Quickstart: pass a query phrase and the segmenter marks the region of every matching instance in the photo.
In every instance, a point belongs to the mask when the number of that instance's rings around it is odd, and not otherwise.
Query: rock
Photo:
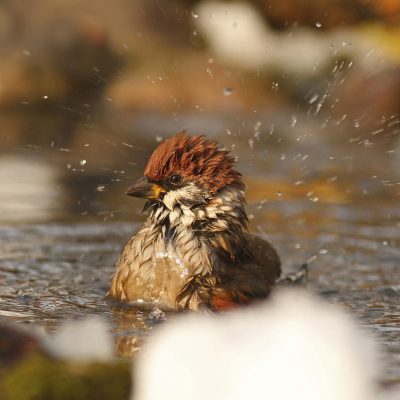
[[[55,400],[85,400],[89,399],[104,400],[112,399],[117,400],[127,399],[131,390],[131,382],[129,372],[130,364],[125,362],[115,363],[101,363],[71,364],[37,355],[33,355],[26,358],[14,367],[6,371],[2,376],[0,384],[0,397],[4,400],[34,400],[38,399]]]
[[[104,324],[97,320],[88,320],[67,323],[50,339],[37,337],[11,325],[0,325],[0,399],[5,400],[34,400],[38,399],[55,400],[82,400],[87,399],[106,400],[110,399],[117,400],[127,399],[131,390],[131,362],[111,359],[111,340]]]
[[[39,340],[34,336],[19,328],[10,325],[0,324],[0,368],[5,368],[19,361],[28,355],[39,351],[40,347]]]

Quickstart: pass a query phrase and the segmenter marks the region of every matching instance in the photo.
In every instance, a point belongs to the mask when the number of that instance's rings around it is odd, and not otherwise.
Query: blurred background
[[[310,262],[310,289],[350,310],[377,334],[385,348],[388,362],[385,377],[400,383],[400,267],[400,2],[396,0],[276,0],[263,1],[157,0],[29,0],[0,0],[0,318],[54,330],[63,319],[94,315],[106,320],[113,330],[119,353],[128,356],[135,353],[154,322],[151,312],[111,306],[103,301],[121,248],[145,216],[140,213],[144,202],[124,196],[124,190],[142,175],[147,158],[161,140],[184,129],[193,134],[205,134],[233,151],[248,188],[248,209],[251,230],[272,241],[281,256],[285,270]]]
[[[238,1],[152,0],[117,0],[113,2],[84,0],[32,0],[29,8],[23,0],[1,0],[0,5],[0,168],[0,223],[139,219],[141,203],[124,197],[124,189],[141,175],[147,157],[161,139],[184,129],[193,134],[207,134],[231,149],[239,158],[239,168],[246,175],[250,198],[256,201],[286,201],[291,198],[308,201],[343,202],[350,199],[380,196],[398,198],[399,193],[400,53],[400,2],[392,0],[321,0]]]

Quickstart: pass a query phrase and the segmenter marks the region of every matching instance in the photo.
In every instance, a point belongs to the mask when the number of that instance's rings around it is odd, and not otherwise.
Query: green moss
[[[0,397],[5,400],[79,400],[87,399],[106,400],[129,399],[131,384],[130,363],[124,362],[79,364],[62,362],[46,358],[40,355],[34,355],[27,358],[13,368],[2,374]]]

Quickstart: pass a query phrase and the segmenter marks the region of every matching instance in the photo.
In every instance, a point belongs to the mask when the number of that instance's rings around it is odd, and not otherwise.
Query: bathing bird
[[[161,308],[181,310],[186,309],[205,309],[221,311],[267,297],[281,273],[281,264],[278,254],[269,242],[247,231],[248,219],[245,209],[245,188],[241,174],[235,168],[235,160],[229,151],[203,136],[191,136],[182,132],[160,143],[150,157],[144,171],[144,176],[126,191],[127,195],[147,199],[144,208],[149,214],[143,225],[127,244],[119,260],[111,285],[108,296],[121,301],[154,304]]]

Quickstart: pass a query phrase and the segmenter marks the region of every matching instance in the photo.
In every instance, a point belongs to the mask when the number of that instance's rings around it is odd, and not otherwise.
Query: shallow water
[[[373,211],[365,204],[332,205],[286,202],[273,204],[260,210],[256,203],[248,206],[258,224],[253,224],[253,230],[266,237],[275,244],[282,257],[287,270],[307,260],[310,262],[309,287],[319,293],[329,301],[339,304],[353,313],[365,327],[370,327],[377,334],[386,349],[388,362],[386,374],[387,379],[400,379],[400,270],[399,265],[400,253],[398,231],[400,220],[400,211],[395,204],[383,203]],[[2,284],[0,288],[0,315],[2,319],[43,327],[52,332],[63,319],[95,316],[104,319],[112,327],[120,354],[128,356],[135,352],[156,319],[148,312],[106,303],[104,298],[114,266],[122,245],[137,225],[129,223],[89,223],[4,226],[0,228],[0,277]],[[274,218],[267,218],[271,212]]]
[[[276,137],[269,132],[254,135],[251,129],[245,134],[234,128],[223,130],[221,134],[210,132],[239,156],[239,169],[244,173],[248,187],[248,211],[251,222],[251,230],[265,237],[275,245],[283,260],[286,272],[308,261],[310,269],[308,287],[329,301],[347,309],[379,337],[385,350],[387,380],[400,381],[400,224],[398,155],[388,144],[382,147],[350,146],[316,137]],[[123,189],[141,174],[146,156],[156,144],[157,130],[140,120],[143,135],[131,139],[115,138],[116,155],[102,160],[81,151],[64,152],[59,150],[27,149],[0,156],[3,167],[2,183],[8,190],[0,201],[0,318],[52,331],[65,319],[95,316],[105,320],[113,331],[119,353],[124,356],[133,355],[158,319],[158,313],[105,302],[105,296],[115,264],[123,246],[143,218],[140,212],[142,202],[123,197]],[[171,131],[178,130],[172,123]]]

